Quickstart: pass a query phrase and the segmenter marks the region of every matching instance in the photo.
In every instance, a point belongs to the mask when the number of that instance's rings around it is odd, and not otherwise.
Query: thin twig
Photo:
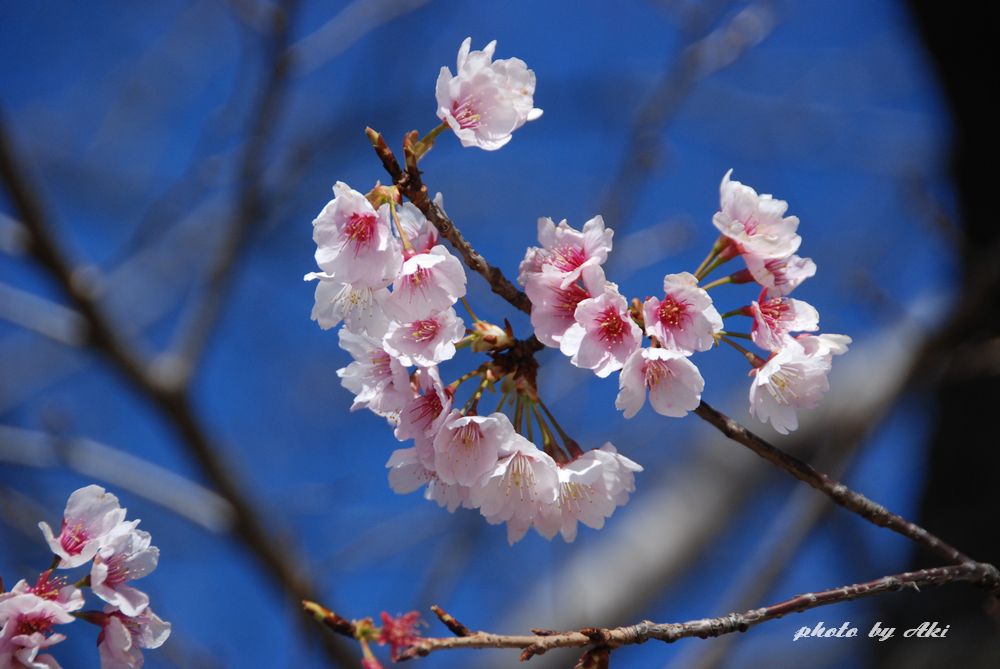
[[[424,656],[436,651],[464,648],[522,648],[521,660],[525,660],[556,648],[603,646],[612,648],[658,640],[670,643],[686,637],[708,638],[743,631],[769,620],[823,606],[910,588],[918,591],[921,587],[960,582],[969,582],[996,592],[1000,589],[1000,572],[990,564],[967,562],[962,564],[903,573],[813,593],[805,593],[766,607],[731,613],[726,616],[666,624],[643,621],[635,625],[613,628],[585,628],[580,630],[542,635],[499,635],[486,632],[476,632],[467,636],[432,638],[425,638],[401,654],[400,660]]]

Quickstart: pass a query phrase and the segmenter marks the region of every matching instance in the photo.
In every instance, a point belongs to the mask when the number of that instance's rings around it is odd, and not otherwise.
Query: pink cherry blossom
[[[602,292],[606,283],[603,270],[598,266],[585,267],[581,274],[582,284],[576,281],[564,287],[562,275],[552,272],[543,272],[531,273],[526,277],[525,290],[532,304],[530,317],[537,339],[547,346],[558,347],[565,332],[576,322],[575,315],[576,309],[580,302]]]
[[[504,413],[494,413],[488,416],[463,415],[458,411],[453,411],[443,423],[434,441],[435,460],[434,469],[439,479],[444,483],[471,486],[478,484],[482,478],[493,470],[499,457],[506,454],[515,436],[514,428]]]
[[[420,620],[418,611],[412,611],[408,613],[394,617],[385,612],[381,614],[382,626],[377,639],[380,645],[390,645],[390,657],[394,662],[398,660],[400,652],[417,643],[421,637],[417,629]]]
[[[492,62],[496,41],[490,42],[483,51],[470,51],[472,38],[465,38],[458,53],[456,74],[453,76],[447,67],[442,67],[436,84],[437,116],[448,124],[465,147],[475,146],[485,150],[497,150],[510,141],[512,133],[526,122],[540,118],[542,110],[533,107],[533,95],[535,87],[535,75],[521,59],[513,58]]]
[[[762,258],[747,252],[743,256],[748,269],[754,280],[766,289],[768,297],[778,297],[788,295],[806,279],[816,275],[816,264],[810,258],[801,258],[796,255],[780,258]]]
[[[39,655],[40,651],[64,640],[65,635],[52,632],[54,625],[72,623],[75,619],[60,603],[29,592],[0,594],[0,667],[14,669],[58,669],[59,665],[51,655]]]
[[[385,350],[381,343],[365,335],[354,333],[344,327],[338,333],[341,348],[345,349],[355,360],[346,367],[339,369],[337,373],[344,387],[356,395],[351,410],[367,408],[380,415],[389,416],[399,412],[412,396],[409,377],[404,366],[397,357]]]
[[[453,394],[451,390],[445,387],[441,381],[437,367],[419,368],[415,374],[415,385],[419,393],[407,401],[400,413],[399,422],[395,430],[395,436],[399,441],[413,440],[423,463],[429,467],[433,466],[434,459],[433,440],[439,429],[440,424],[444,421],[451,409]]]
[[[415,253],[425,253],[438,245],[440,236],[437,230],[418,208],[409,201],[397,206],[397,216],[409,243]],[[443,212],[443,197],[441,193],[437,193],[433,201]]]
[[[657,339],[663,347],[689,355],[695,352],[709,350],[715,344],[715,334],[722,330],[723,322],[708,293],[697,285],[697,280],[690,272],[665,275],[663,283],[664,297],[660,299],[655,297],[648,298],[642,307],[646,334]]]
[[[0,601],[21,594],[31,594],[53,602],[60,606],[68,613],[80,610],[84,605],[84,596],[82,591],[74,585],[68,585],[65,577],[55,577],[52,570],[46,570],[40,574],[35,583],[31,585],[23,579],[14,585],[9,592],[0,594]]]
[[[776,431],[785,434],[798,428],[797,409],[815,407],[829,388],[827,376],[831,368],[831,352],[818,347],[810,353],[795,339],[787,338],[784,347],[772,356],[764,365],[753,372],[753,379],[750,389],[750,413],[763,422],[770,422]]]
[[[536,529],[547,538],[551,538],[558,531],[566,542],[575,541],[578,521],[594,529],[601,529],[606,519],[612,515],[616,507],[626,504],[630,492],[634,491],[634,472],[642,471],[642,467],[617,452],[612,444],[606,443],[602,448],[586,452],[573,461],[558,468],[560,489],[557,504],[544,506],[535,522]]]
[[[625,298],[620,295],[613,284],[608,284],[602,294],[581,301],[574,314],[575,322],[563,335],[560,344],[560,350],[571,359],[572,364],[585,369],[592,369],[598,377],[603,378],[622,368],[629,355],[641,345],[641,331],[629,314]]]
[[[705,382],[696,366],[680,352],[662,348],[644,348],[634,352],[627,360],[619,378],[620,390],[615,404],[618,409],[622,410],[625,418],[632,418],[645,404],[648,389],[650,403],[654,410],[661,415],[672,417],[682,417],[699,405]]]
[[[139,615],[133,617],[127,616],[111,607],[106,607],[104,613],[102,630],[98,638],[98,646],[101,662],[101,669],[138,669],[143,666],[144,660],[141,650],[158,648],[167,640],[171,631],[171,624],[160,619],[151,609],[147,608]]]
[[[452,513],[459,507],[474,508],[469,499],[469,487],[443,483],[431,468],[424,465],[416,447],[404,449],[398,449],[393,452],[386,466],[389,470],[388,478],[391,489],[398,494],[409,494],[426,485],[425,498],[436,502]]]
[[[382,205],[377,212],[365,197],[342,182],[338,182],[334,187],[335,198],[328,203],[313,222],[313,237],[317,245],[316,260],[320,267],[333,279],[350,284],[356,289],[365,287],[374,289],[386,287],[392,280],[402,263],[401,246],[391,233],[389,205]]]
[[[151,544],[150,534],[127,524],[107,539],[95,557],[90,572],[90,582],[93,593],[109,604],[119,609],[125,616],[137,616],[150,604],[148,595],[129,585],[130,581],[146,576],[156,568],[160,550]]]
[[[456,354],[455,343],[461,340],[465,332],[465,326],[452,307],[420,319],[408,322],[392,322],[383,340],[385,350],[407,366],[416,365],[428,367],[450,359]]]
[[[754,343],[762,349],[776,351],[782,348],[791,332],[813,331],[819,328],[819,315],[816,309],[804,301],[791,298],[778,297],[766,299],[762,293],[761,302],[753,301],[748,311],[752,317],[751,336]]]
[[[527,287],[530,275],[549,271],[556,274],[561,278],[561,287],[565,288],[578,279],[586,267],[604,265],[612,248],[613,230],[606,228],[602,217],[598,215],[586,222],[581,232],[569,226],[566,220],[562,220],[557,227],[551,218],[543,217],[538,220],[538,238],[543,247],[529,247],[519,269],[519,282]]]
[[[798,218],[794,216],[785,217],[787,202],[775,199],[769,194],[758,194],[755,190],[737,181],[731,181],[731,170],[725,174],[720,187],[720,211],[713,216],[713,224],[726,237],[738,246],[741,251],[761,259],[776,258],[786,258],[796,252],[802,239],[796,233]]]
[[[442,245],[438,245],[424,253],[418,253],[407,258],[393,282],[393,291],[386,303],[386,309],[394,319],[404,322],[409,322],[424,318],[433,313],[442,311],[454,305],[457,300],[466,294],[466,275],[461,262]]]
[[[557,468],[553,459],[525,438],[515,433],[508,444],[508,455],[501,458],[481,482],[470,490],[470,501],[491,524],[508,522],[508,542],[513,543],[520,539],[538,515],[542,506],[556,503],[559,492]]]
[[[80,566],[93,558],[105,537],[117,527],[124,519],[126,510],[120,507],[118,498],[97,485],[91,485],[77,490],[71,494],[66,506],[59,535],[55,536],[49,525],[44,522],[39,523],[39,527],[54,554],[62,558],[58,568],[66,569]]]
[[[336,280],[333,276],[324,272],[313,272],[305,275],[305,281],[318,280],[315,293],[315,302],[310,318],[317,322],[321,328],[325,330],[333,328],[343,321],[348,329],[354,332],[366,334],[379,340],[384,334],[389,321],[383,308],[389,295],[388,289],[361,287]]]

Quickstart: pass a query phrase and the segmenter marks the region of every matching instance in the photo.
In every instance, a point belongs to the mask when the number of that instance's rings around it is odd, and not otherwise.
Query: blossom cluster
[[[665,275],[661,294],[629,302],[605,276],[602,268],[612,249],[613,231],[606,228],[600,215],[586,222],[581,231],[544,217],[537,222],[540,247],[529,248],[520,266],[519,279],[532,303],[531,321],[539,340],[569,356],[573,365],[592,370],[600,378],[620,371],[617,407],[630,419],[642,408],[648,395],[653,410],[665,416],[682,417],[699,405],[705,381],[689,357],[724,342],[740,350],[751,362],[750,412],[783,434],[798,427],[796,409],[815,407],[827,389],[832,356],[846,352],[850,338],[843,335],[809,333],[819,329],[819,312],[806,302],[787,296],[817,269],[812,260],[795,255],[801,242],[797,217],[784,215],[788,204],[731,179],[731,171],[724,176],[720,190],[720,206],[712,221],[721,234],[707,258],[695,273],[684,272]],[[761,288],[757,300],[720,316],[707,289],[723,284],[754,282]],[[747,268],[707,285],[699,285],[711,271],[739,255]],[[752,318],[750,334],[725,331],[723,319],[740,315]],[[731,338],[747,338],[767,353],[766,359],[743,348]]]
[[[152,572],[157,566],[159,551],[152,545],[149,533],[137,528],[139,520],[126,520],[126,512],[114,495],[93,484],[73,492],[68,500],[58,535],[47,523],[41,522],[39,526],[54,556],[52,567],[40,573],[33,584],[21,579],[9,592],[0,593],[0,669],[56,669],[60,666],[53,656],[44,651],[65,639],[65,635],[54,631],[55,626],[71,623],[79,618],[99,626],[98,647],[102,669],[136,669],[143,664],[142,648],[158,648],[170,635],[170,624],[160,619],[150,608],[148,596],[130,583]],[[56,570],[79,568],[89,563],[89,573],[74,584],[55,574]],[[104,604],[102,611],[81,611],[85,603],[83,588],[89,588]]]
[[[787,296],[817,269],[811,260],[798,257],[798,218],[785,215],[787,204],[730,179],[726,173],[713,223],[721,234],[702,265],[694,271],[666,274],[661,293],[629,301],[603,271],[613,245],[613,233],[597,215],[579,229],[545,218],[538,220],[538,246],[527,249],[518,274],[529,301],[534,338],[519,341],[511,329],[478,319],[466,300],[466,274],[460,261],[441,242],[438,229],[424,214],[444,215],[440,195],[431,203],[403,203],[401,185],[375,186],[365,195],[338,181],[332,199],[312,223],[319,271],[304,278],[318,281],[312,316],[324,330],[340,325],[339,342],[355,361],[338,371],[343,386],[354,394],[353,410],[365,408],[389,420],[397,439],[413,445],[394,451],[387,462],[390,487],[400,494],[425,489],[425,496],[452,512],[461,507],[478,510],[490,524],[505,523],[511,544],[532,528],[545,537],[574,541],[579,523],[598,529],[629,498],[639,466],[608,443],[586,452],[565,432],[540,396],[533,353],[543,345],[559,349],[574,364],[603,378],[619,371],[616,406],[630,419],[648,402],[658,414],[679,418],[698,408],[706,382],[690,357],[725,343],[740,351],[751,364],[750,411],[782,433],[797,428],[797,409],[815,406],[826,390],[832,357],[845,351],[851,339],[841,335],[816,335],[819,313],[805,302]],[[417,141],[411,132],[405,145],[408,178],[441,133],[450,129],[464,146],[492,150],[505,146],[514,131],[542,114],[534,105],[535,74],[519,59],[493,61],[495,42],[476,52],[467,38],[459,50],[456,75],[442,67],[437,86],[439,126]],[[720,315],[708,291],[717,286],[753,282],[761,286],[757,300]],[[442,366],[465,347],[490,359],[451,382],[442,381]],[[712,271],[739,256],[747,268],[703,285]],[[724,327],[724,320],[741,314],[753,319],[749,333],[734,332]],[[501,394],[492,413],[479,408],[485,392]],[[748,339],[767,353],[765,357],[750,352],[734,340]],[[473,321],[469,327],[455,310],[461,300]],[[377,150],[388,150],[378,133],[368,130]],[[470,380],[472,388],[462,401],[457,393]]]

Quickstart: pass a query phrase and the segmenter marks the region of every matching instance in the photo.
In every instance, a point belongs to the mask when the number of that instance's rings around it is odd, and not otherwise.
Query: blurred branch
[[[768,36],[776,24],[775,12],[770,2],[759,2],[743,8],[724,24],[686,45],[638,110],[633,121],[622,160],[597,210],[617,232],[625,227],[636,200],[658,158],[658,142],[667,125],[676,117],[684,102],[699,82],[730,65]],[[719,16],[730,2],[714,2],[702,11],[690,11],[684,31],[690,34],[700,33]]]
[[[342,54],[372,31],[396,18],[406,15],[427,4],[431,0],[355,0],[339,11],[332,19],[316,30],[291,46],[290,54],[297,63],[296,72],[297,76],[302,76],[310,73]]]
[[[64,438],[45,432],[0,425],[0,460],[19,465],[35,467],[53,467],[63,464],[71,470],[90,478],[103,481],[117,488],[126,490],[213,532],[228,532],[233,526],[233,509],[229,502],[214,492],[169,470],[131,454],[90,439],[82,438]]]
[[[79,314],[63,306],[0,282],[0,318],[61,344],[74,347],[83,345],[86,324]]]
[[[126,341],[121,338],[95,298],[93,286],[76,271],[57,246],[41,202],[25,177],[5,129],[0,125],[0,174],[15,209],[29,235],[29,253],[56,280],[87,324],[87,344],[100,353],[146,398],[168,419],[210,482],[235,510],[235,532],[291,598],[299,600],[308,596],[314,589],[287,548],[273,541],[250,501],[231,475],[230,469],[222,460],[199,418],[194,413],[186,387],[167,381],[140,360]],[[342,645],[328,642],[324,646],[330,660],[345,667],[356,665],[355,660]]]

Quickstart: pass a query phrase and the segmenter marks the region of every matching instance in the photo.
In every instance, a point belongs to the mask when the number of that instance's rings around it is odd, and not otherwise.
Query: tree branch
[[[211,484],[233,507],[235,514],[234,529],[237,535],[258,559],[288,596],[297,601],[311,596],[314,589],[305,576],[305,570],[282,544],[271,537],[249,499],[234,479],[192,408],[186,387],[166,381],[154,372],[134,353],[130,345],[118,335],[114,325],[102,310],[90,285],[82,279],[57,246],[42,204],[23,174],[5,128],[0,123],[0,176],[28,236],[28,252],[60,285],[74,308],[87,324],[85,343],[92,349],[99,352],[130,382],[133,387],[166,417]],[[357,662],[344,646],[325,635],[325,650],[330,660],[344,667],[356,666]]]
[[[465,648],[522,648],[521,661],[557,648],[617,647],[657,640],[669,643],[688,637],[709,638],[746,630],[767,621],[814,608],[908,588],[919,591],[921,587],[966,582],[985,588],[996,594],[1000,591],[1000,573],[992,565],[970,561],[960,564],[892,575],[869,581],[812,593],[805,593],[768,606],[714,618],[707,618],[679,623],[656,623],[647,620],[633,625],[614,628],[587,628],[565,632],[538,630],[532,635],[500,635],[480,631],[463,634],[453,637],[424,638],[402,653],[398,659],[404,660],[427,655],[437,651]],[[444,614],[434,611],[439,618]]]

